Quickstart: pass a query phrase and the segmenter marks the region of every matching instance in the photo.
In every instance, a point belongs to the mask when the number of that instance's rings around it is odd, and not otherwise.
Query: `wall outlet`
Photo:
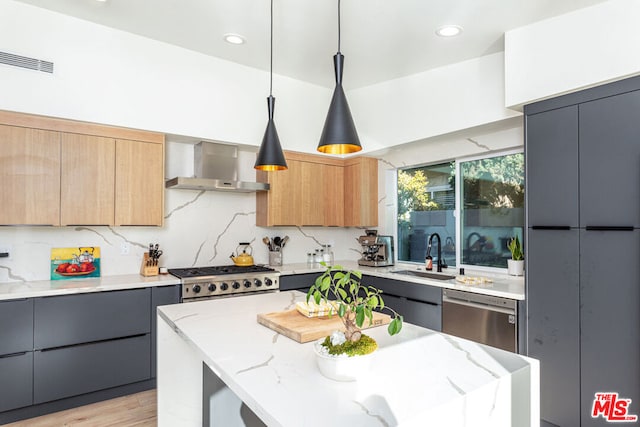
[[[11,258],[12,247],[9,245],[0,245],[0,261],[6,260],[10,260]]]
[[[121,255],[129,255],[130,253],[130,244],[127,242],[123,242],[121,245]]]

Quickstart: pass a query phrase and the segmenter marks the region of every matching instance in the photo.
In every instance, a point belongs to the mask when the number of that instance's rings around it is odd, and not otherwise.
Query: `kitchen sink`
[[[435,273],[423,271],[413,270],[399,270],[395,271],[390,271],[393,273],[425,278],[440,280],[445,280],[454,279],[455,276],[439,273]]]

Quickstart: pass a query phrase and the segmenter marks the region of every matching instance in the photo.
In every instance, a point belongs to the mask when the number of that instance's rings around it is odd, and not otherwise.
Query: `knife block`
[[[148,252],[145,252],[143,258],[140,271],[141,275],[146,277],[159,275],[159,265],[147,265],[152,261],[150,257]]]

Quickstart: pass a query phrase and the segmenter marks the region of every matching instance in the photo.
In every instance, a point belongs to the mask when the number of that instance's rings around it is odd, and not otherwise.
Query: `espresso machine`
[[[365,230],[365,235],[358,238],[358,241],[362,248],[362,254],[361,259],[358,260],[358,265],[365,266],[379,267],[384,266],[390,266],[394,265],[394,255],[393,236],[388,236],[378,235],[376,230]]]

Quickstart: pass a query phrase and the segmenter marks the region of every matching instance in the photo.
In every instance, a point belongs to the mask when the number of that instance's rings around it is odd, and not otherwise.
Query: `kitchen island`
[[[366,331],[380,343],[371,364],[371,376],[354,382],[338,382],[322,377],[317,368],[312,343],[300,344],[257,323],[256,314],[292,309],[297,301],[304,300],[304,293],[289,291],[160,307],[158,313],[158,426],[244,426],[262,425],[275,426],[415,426],[432,425],[453,426],[480,425],[503,426],[531,426],[539,423],[539,363],[535,360],[405,323],[400,335],[389,337],[384,327]]]

